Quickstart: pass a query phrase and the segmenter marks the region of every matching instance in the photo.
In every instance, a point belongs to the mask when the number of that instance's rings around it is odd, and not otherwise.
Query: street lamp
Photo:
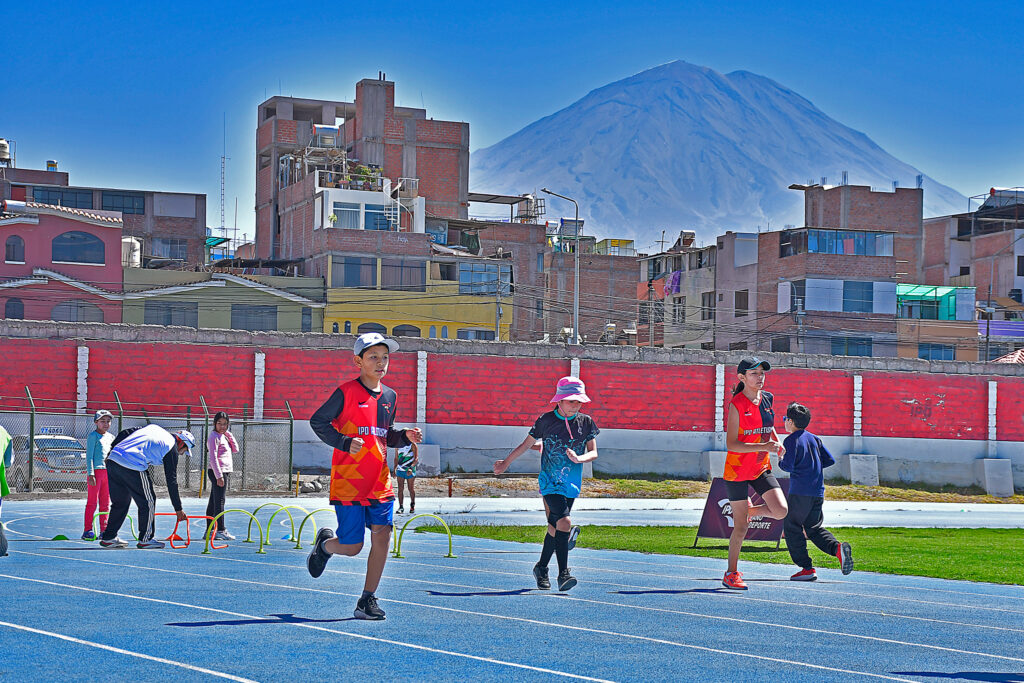
[[[542,188],[541,191],[547,194],[564,199],[573,203],[575,207],[574,225],[575,241],[574,289],[573,312],[573,321],[572,325],[573,335],[573,343],[577,345],[580,341],[579,328],[579,279],[580,275],[579,270],[579,216],[578,204],[575,200],[563,195],[553,192],[546,188]]]

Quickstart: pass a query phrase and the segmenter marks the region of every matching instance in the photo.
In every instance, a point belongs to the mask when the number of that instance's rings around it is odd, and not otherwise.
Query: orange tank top
[[[739,431],[736,436],[739,442],[753,444],[769,441],[774,428],[773,395],[762,390],[760,404],[755,404],[742,392],[735,395],[729,403],[737,409],[739,417]],[[730,481],[747,481],[756,479],[762,474],[771,470],[768,450],[751,453],[736,453],[728,450],[723,477]]]

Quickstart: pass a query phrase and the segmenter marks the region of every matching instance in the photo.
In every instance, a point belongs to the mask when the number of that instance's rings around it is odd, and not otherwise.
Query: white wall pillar
[[[86,345],[77,347],[76,408],[76,412],[81,413],[86,413],[88,397],[88,378],[89,356],[89,349]]]
[[[570,358],[570,376],[580,377],[580,368],[581,366],[579,358]]]
[[[717,364],[715,367],[715,399],[716,403],[715,410],[715,432],[714,439],[715,449],[720,450],[725,450],[726,446],[725,430],[726,422],[726,397],[725,368],[724,364]]]
[[[997,408],[998,398],[996,381],[988,381],[988,425],[987,458],[996,458],[997,444]]]
[[[265,369],[265,354],[261,352],[256,352],[254,358],[254,391],[253,402],[254,418],[258,420],[262,420],[264,416]]]
[[[416,423],[421,429],[425,426],[426,418],[427,374],[427,351],[417,351],[417,386],[416,409]]]
[[[861,375],[853,375],[853,445],[852,452],[859,453],[863,450],[862,445],[862,432],[863,378]]]

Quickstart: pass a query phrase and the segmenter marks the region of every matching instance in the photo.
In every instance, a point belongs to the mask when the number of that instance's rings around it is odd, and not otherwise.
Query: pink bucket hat
[[[558,380],[554,397],[550,401],[550,403],[557,403],[562,400],[577,400],[586,403],[592,401],[586,394],[585,385],[583,381],[577,377],[571,376],[566,376]]]

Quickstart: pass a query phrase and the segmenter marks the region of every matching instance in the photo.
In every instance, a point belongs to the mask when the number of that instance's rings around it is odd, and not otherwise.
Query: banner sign
[[[734,523],[725,479],[715,477],[712,481],[697,534],[697,538],[727,538],[731,536]],[[745,540],[770,541],[780,542],[783,532],[783,520],[778,520],[768,517],[755,517],[750,519]],[[763,503],[762,499],[752,488],[748,487],[749,495],[755,505]],[[784,494],[788,494],[790,481],[787,477],[778,480]]]

